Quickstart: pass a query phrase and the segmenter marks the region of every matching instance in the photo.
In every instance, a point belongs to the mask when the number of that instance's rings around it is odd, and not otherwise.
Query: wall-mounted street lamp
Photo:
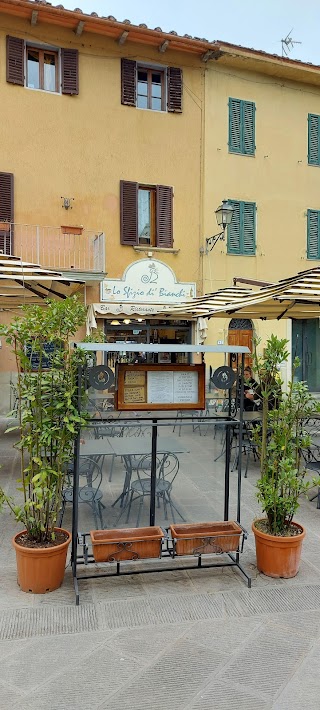
[[[215,245],[220,239],[224,241],[226,227],[231,223],[234,210],[234,208],[227,200],[223,200],[221,205],[217,209],[215,212],[218,225],[221,229],[219,233],[209,238],[206,238],[206,254],[213,249]]]

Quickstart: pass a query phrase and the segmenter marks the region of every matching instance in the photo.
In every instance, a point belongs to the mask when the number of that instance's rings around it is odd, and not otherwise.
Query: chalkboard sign
[[[53,362],[53,356],[56,351],[61,347],[57,341],[50,341],[52,342],[44,343],[42,347],[46,355],[42,354],[42,370],[48,370],[52,368]],[[33,343],[27,343],[25,347],[25,352],[31,363],[31,369],[36,372],[39,368],[40,360],[40,352],[36,350],[33,350]]]
[[[139,364],[131,365],[120,363],[117,367],[117,388],[116,405],[118,410],[134,410],[138,411],[151,410],[200,409],[205,409],[205,365],[160,364],[156,365],[150,364]]]

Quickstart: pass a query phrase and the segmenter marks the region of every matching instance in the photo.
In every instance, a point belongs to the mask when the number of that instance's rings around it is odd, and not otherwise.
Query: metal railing
[[[90,272],[104,272],[106,268],[105,259],[105,234],[99,231],[77,228],[70,228],[70,232],[64,227],[45,226],[25,224],[8,223],[0,225],[0,253],[17,256],[23,260],[39,264],[46,268],[68,270],[72,269]]]

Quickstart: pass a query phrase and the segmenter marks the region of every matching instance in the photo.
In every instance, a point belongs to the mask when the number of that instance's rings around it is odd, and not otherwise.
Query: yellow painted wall
[[[199,250],[201,241],[200,176],[203,70],[200,60],[185,54],[170,53],[160,54],[157,50],[128,42],[122,48],[113,40],[85,33],[77,39],[72,31],[46,25],[31,27],[29,22],[2,15],[0,33],[0,83],[1,105],[0,140],[1,147],[0,170],[15,173],[15,219],[17,223],[48,225],[74,224],[105,232],[107,239],[107,270],[109,278],[121,277],[127,264],[146,255],[135,252],[132,247],[120,246],[119,184],[121,179],[132,180],[144,184],[166,184],[174,187],[174,248],[180,250],[178,255],[159,252],[157,256],[174,270],[179,280],[196,281],[201,285],[201,261]],[[59,47],[79,48],[79,96],[57,95],[8,84],[5,75],[6,62],[5,45],[6,34],[21,37],[28,41],[41,41]],[[120,62],[121,56],[165,66],[169,64],[184,68],[183,114],[176,114],[142,110],[121,105]],[[67,212],[61,208],[61,196],[74,197],[73,208]]]
[[[308,112],[320,114],[320,90],[316,87],[291,82],[220,65],[219,61],[209,63],[205,77],[205,149],[204,196],[204,236],[210,236],[218,232],[214,211],[224,198],[255,202],[257,207],[256,220],[256,236],[257,244],[255,256],[228,255],[226,242],[219,241],[211,253],[203,256],[204,291],[209,292],[232,284],[234,276],[269,281],[275,281],[319,265],[319,261],[307,260],[307,208],[320,210],[320,168],[308,165]],[[228,153],[229,110],[228,105],[229,97],[256,102],[255,136],[256,146],[255,157]],[[273,321],[266,324],[256,320],[255,329],[264,337],[272,331],[282,337],[287,336],[287,324]],[[208,340],[215,344],[219,338],[226,343],[227,322],[212,319],[209,325]]]

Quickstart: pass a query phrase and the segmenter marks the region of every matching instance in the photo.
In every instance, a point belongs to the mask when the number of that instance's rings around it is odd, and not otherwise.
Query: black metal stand
[[[197,565],[175,566],[173,565],[169,567],[165,565],[161,568],[132,569],[132,564],[129,565],[130,569],[121,570],[121,559],[115,559],[111,560],[116,564],[116,572],[78,575],[78,566],[85,566],[96,563],[93,557],[88,551],[87,539],[89,533],[79,533],[78,528],[79,461],[80,451],[80,432],[75,443],[74,458],[74,478],[71,564],[77,606],[80,600],[79,587],[79,582],[84,579],[166,571],[221,567],[237,567],[247,581],[248,588],[251,588],[251,579],[240,563],[240,556],[247,533],[240,524],[241,506],[241,462],[243,431],[243,377],[240,398],[238,474],[237,479],[237,522],[242,530],[242,539],[236,552],[224,552],[226,560],[210,563],[203,563],[201,551],[194,551],[194,555],[197,559]],[[231,456],[231,429],[234,425],[234,420],[231,416],[231,398],[229,398],[229,413],[223,420],[219,417],[210,417],[198,424],[207,425],[208,420],[217,421],[224,424],[226,428],[225,468],[224,483],[224,520],[228,521],[229,517],[230,462]],[[173,422],[172,417],[164,417],[160,418],[152,417],[151,459],[150,519],[150,526],[155,526],[156,492],[157,446],[158,427],[162,424],[167,425],[168,421]],[[170,538],[166,529],[164,545],[161,554],[161,558],[176,558],[174,541]],[[78,378],[78,407],[80,413],[81,403],[81,373],[79,369]],[[110,418],[88,421],[88,427],[96,425],[98,420],[100,426],[105,422],[110,422]],[[192,416],[184,417],[183,424],[192,424]],[[215,545],[211,551],[215,554],[222,554]],[[150,418],[139,417],[139,421],[145,421],[150,425]],[[134,552],[131,562],[140,558]],[[242,372],[244,368],[244,355],[242,355]],[[82,553],[78,555],[78,546],[82,547]],[[132,422],[132,427],[137,424]]]

